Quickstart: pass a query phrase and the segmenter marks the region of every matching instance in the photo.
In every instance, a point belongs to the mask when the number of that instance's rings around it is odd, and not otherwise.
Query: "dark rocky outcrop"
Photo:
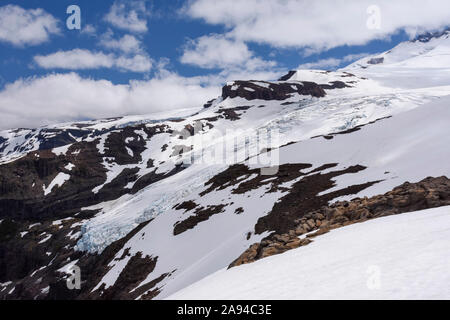
[[[0,299],[43,299],[52,291],[51,287],[54,287],[52,296],[62,299],[74,297],[74,292],[64,292],[63,287],[58,282],[64,283],[65,289],[64,273],[57,271],[69,261],[79,259],[83,254],[72,249],[78,239],[77,232],[81,231],[79,224],[83,218],[72,218],[62,221],[58,224],[43,220],[38,224],[27,221],[11,220],[5,224],[5,219],[0,225],[2,235],[7,230],[8,238],[3,237],[0,243],[0,282],[12,281],[8,288],[0,288]]]
[[[373,58],[367,61],[367,63],[373,65],[382,64],[384,61],[384,57],[381,57],[377,58]]]
[[[320,84],[319,86],[323,89],[328,90],[337,89],[341,89],[351,87],[344,82],[340,81],[333,81],[328,84]]]
[[[286,75],[284,75],[277,80],[279,81],[287,81],[293,77],[296,73],[296,71],[294,70],[289,71]]]
[[[222,88],[222,97],[223,99],[239,97],[249,100],[253,100],[257,99],[264,100],[284,100],[290,98],[293,94],[308,95],[315,97],[324,97],[326,94],[324,90],[317,84],[312,82],[272,83],[268,82],[244,81],[236,81],[228,85],[227,85]]]
[[[189,217],[184,220],[177,222],[174,226],[173,234],[176,236],[188,230],[193,228],[200,223],[208,220],[212,216],[218,214],[222,212],[226,205],[221,205],[207,206],[206,208],[202,207],[197,208],[192,216]]]
[[[359,125],[352,127],[352,128],[337,132],[331,133],[330,133],[326,135],[315,136],[310,139],[312,139],[320,137],[322,137],[327,140],[331,140],[332,139],[336,136],[341,135],[352,133],[360,130],[364,127],[377,122],[380,121],[391,118],[391,116],[386,116],[388,117],[383,117],[367,123],[365,124]]]
[[[259,219],[255,226],[255,234],[261,234],[267,231],[274,231],[278,233],[284,233],[295,225],[295,220],[310,211],[315,210],[328,203],[328,201],[340,196],[355,194],[379,181],[373,181],[360,185],[352,186],[322,195],[319,194],[335,186],[334,178],[349,173],[355,173],[366,169],[358,165],[349,167],[343,170],[331,171],[327,173],[321,173],[321,171],[335,167],[338,164],[326,164],[311,171],[305,170],[313,166],[310,164],[303,164],[284,164],[279,166],[275,181],[260,173],[260,169],[249,169],[246,165],[240,164],[232,166],[210,179],[205,185],[207,188],[199,194],[203,196],[209,193],[227,188],[231,186],[236,186],[230,190],[232,194],[241,194],[267,186],[267,193],[281,191],[288,193],[275,203],[269,214]],[[286,183],[294,181],[291,187],[287,188],[282,186]],[[301,177],[300,181],[294,182]]]
[[[96,137],[102,134],[115,129],[115,126],[106,130],[102,130],[83,128],[88,125],[74,124],[74,127],[78,127],[80,129],[72,128],[63,129],[53,128],[29,129],[18,129],[9,132],[18,136],[23,135],[23,139],[17,140],[23,142],[13,142],[0,136],[0,153],[4,152],[7,146],[10,146],[11,152],[18,152],[22,153],[31,152],[37,144],[37,151],[48,150],[64,146],[73,143],[75,143],[77,138]],[[10,143],[18,143],[13,145],[11,149]]]
[[[141,153],[145,150],[146,142],[136,131],[143,130],[149,138],[157,134],[168,131],[167,127],[163,125],[148,126],[138,125],[111,132],[105,142],[104,154],[100,154],[98,150],[99,139],[73,143],[64,155],[56,155],[50,150],[43,150],[30,153],[15,161],[0,166],[0,217],[7,217],[24,220],[34,220],[39,221],[50,218],[59,219],[72,216],[76,213],[80,212],[80,208],[115,199],[126,193],[135,193],[145,187],[166,177],[177,173],[184,168],[180,166],[165,174],[156,174],[155,170],[137,179],[138,168],[126,168],[116,177],[112,181],[105,185],[95,194],[92,190],[106,182],[106,170],[103,163],[105,158],[119,165],[128,165],[137,164],[142,161]],[[44,197],[44,190],[59,173],[70,175],[70,179]],[[131,190],[124,187],[131,182],[136,182]],[[74,165],[70,170],[65,168],[69,164]]]
[[[250,106],[237,106],[239,107],[229,108],[224,108],[220,109],[215,113],[221,114],[226,120],[235,121],[240,119],[241,114],[237,112],[244,112],[252,107]]]
[[[131,300],[136,298],[150,289],[155,285],[153,285],[149,288],[145,287],[146,291],[139,287],[135,290],[134,290],[154,269],[158,259],[147,256],[143,257],[141,252],[139,252],[131,257],[126,265],[118,277],[114,285],[106,289],[105,289],[103,284],[98,290],[102,293],[97,297],[106,300]]]
[[[423,43],[426,43],[433,39],[442,37],[442,36],[450,34],[450,27],[448,27],[443,30],[434,32],[426,32],[418,35],[415,39],[411,40],[411,42],[419,41]]]
[[[211,107],[214,102],[216,99],[212,99],[208,101],[208,102],[204,104],[203,108],[207,108]]]
[[[343,170],[332,171],[327,173],[319,172],[326,169],[332,168],[335,164],[328,164],[317,169],[317,173],[312,172],[307,176],[303,177],[300,181],[294,183],[290,189],[288,194],[275,203],[270,213],[258,220],[255,226],[255,234],[261,234],[266,231],[274,231],[278,233],[284,233],[291,229],[295,224],[295,220],[299,219],[309,212],[327,204],[330,200],[341,196],[355,194],[369,187],[379,181],[371,181],[364,184],[351,186],[332,192],[320,195],[323,192],[335,186],[334,178],[345,174],[354,173],[365,170],[365,167],[358,165],[349,167]]]
[[[323,206],[317,210],[312,210],[305,213],[299,214],[300,218],[296,219],[290,227],[282,232],[278,232],[266,238],[259,243],[254,244],[229,266],[232,267],[252,262],[272,255],[281,253],[311,243],[313,238],[330,231],[330,230],[380,217],[450,205],[450,179],[443,177],[433,178],[429,177],[417,183],[406,183],[385,194],[363,199],[357,198],[350,201],[341,201],[328,206]],[[300,213],[303,208],[299,208]]]

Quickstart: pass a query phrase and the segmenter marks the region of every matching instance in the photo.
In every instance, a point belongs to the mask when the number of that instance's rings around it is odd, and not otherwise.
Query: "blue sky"
[[[0,129],[13,125],[35,126],[53,122],[161,111],[180,108],[193,108],[220,93],[220,88],[227,80],[248,79],[271,80],[297,67],[333,70],[346,65],[366,55],[385,51],[425,30],[434,30],[444,26],[449,19],[448,10],[443,10],[449,2],[436,0],[436,6],[423,6],[420,1],[398,1],[394,8],[388,0],[372,1],[327,0],[310,2],[302,0],[173,0],[113,0],[17,0],[13,1],[3,0],[0,5],[0,107],[5,123],[0,123]],[[67,7],[74,4],[81,8],[81,30],[70,30],[66,27]],[[63,104],[54,91],[65,90],[72,88]],[[81,99],[79,95],[88,97],[92,93],[98,101]],[[109,96],[108,88],[117,97],[109,100],[100,95]],[[146,97],[137,98],[138,89],[146,92]],[[44,107],[46,117],[39,116]],[[42,88],[48,88],[49,93],[42,93]],[[35,100],[47,101],[45,106]],[[123,105],[115,104],[114,100],[120,100]],[[108,102],[114,106],[105,107]]]
[[[2,2],[2,4],[14,4],[26,9],[42,8],[60,21],[62,34],[52,36],[49,41],[40,45],[28,47],[15,47],[5,43],[0,43],[0,60],[2,64],[1,75],[3,79],[2,86],[7,82],[12,82],[21,77],[40,76],[53,71],[61,71],[60,67],[53,70],[39,68],[32,60],[35,55],[47,55],[59,50],[70,50],[78,48],[84,48],[92,50],[102,50],[97,41],[100,35],[110,30],[114,31],[114,36],[119,37],[128,34],[127,30],[112,28],[103,18],[108,12],[114,1],[64,0],[18,0]],[[206,69],[179,62],[183,52],[183,48],[190,39],[195,39],[201,36],[215,33],[219,34],[225,32],[225,26],[216,26],[208,24],[203,21],[184,16],[177,11],[186,3],[182,1],[174,1],[155,0],[146,2],[146,6],[150,13],[148,17],[148,32],[138,35],[145,49],[155,61],[165,58],[170,60],[168,67],[184,76],[195,76],[218,72],[218,68]],[[301,48],[278,48],[265,44],[250,43],[249,48],[265,60],[275,60],[281,69],[289,70],[294,69],[299,65],[333,57],[341,58],[349,54],[368,53],[378,53],[389,49],[399,42],[407,39],[407,34],[400,32],[390,39],[376,40],[360,46],[343,46],[324,52],[304,57]],[[130,72],[104,68],[99,69],[79,70],[79,74],[97,79],[106,78],[115,83],[127,83],[131,79],[145,79],[153,75],[154,70],[147,72]],[[65,22],[69,15],[65,13],[68,6],[75,3],[81,8],[81,30],[68,30],[65,26]],[[82,33],[87,25],[96,26],[95,36]]]

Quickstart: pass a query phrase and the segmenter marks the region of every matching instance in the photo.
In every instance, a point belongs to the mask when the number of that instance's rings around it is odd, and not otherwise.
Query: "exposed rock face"
[[[69,144],[75,142],[75,138],[85,137],[90,133],[89,131],[80,129],[80,130],[69,129],[65,130],[51,129],[47,129],[41,131],[38,135],[38,139],[41,141],[40,146],[40,150],[45,150],[55,148]]]
[[[257,220],[255,227],[255,234],[261,234],[267,231],[274,231],[278,233],[284,233],[296,225],[295,221],[311,211],[316,210],[336,197],[355,194],[379,181],[368,182],[364,184],[351,186],[332,192],[321,195],[319,194],[335,186],[333,179],[344,174],[353,173],[365,170],[363,166],[352,166],[342,170],[337,170],[326,173],[320,171],[333,168],[337,164],[327,164],[310,171],[305,171],[313,166],[309,164],[296,163],[298,164],[284,164],[279,166],[276,180],[267,179],[266,175],[261,175],[260,169],[251,169],[243,164],[234,165],[213,177],[205,183],[206,189],[198,195],[203,196],[210,193],[222,190],[231,186],[236,186],[231,189],[231,194],[244,194],[266,186],[266,193],[281,192],[287,193],[275,203],[269,213]],[[183,210],[188,217],[177,222],[174,227],[174,236],[193,228],[198,224],[209,219],[213,215],[223,213],[224,205],[209,206],[205,208],[189,200],[173,207],[178,210]],[[245,214],[242,208],[237,208],[235,214]],[[291,183],[290,187],[282,186]]]
[[[285,75],[279,78],[278,81],[286,81],[292,78],[296,73],[296,71],[294,70],[289,71],[286,75]]]
[[[43,299],[52,291],[50,287],[60,281],[65,285],[55,287],[54,295],[60,299],[68,298],[73,299],[77,293],[73,292],[64,293],[60,290],[61,286],[67,290],[64,280],[59,280],[65,273],[57,270],[67,264],[68,257],[75,260],[82,256],[82,252],[74,252],[72,248],[78,239],[82,218],[72,218],[56,224],[43,220],[38,223],[8,219],[3,221],[0,225],[0,283],[11,281],[12,284],[0,289],[0,299]]]
[[[324,97],[326,94],[324,90],[318,84],[311,82],[273,83],[260,81],[236,81],[231,84],[224,86],[222,90],[222,99],[240,97],[249,100],[253,100],[257,99],[264,100],[284,100],[292,96],[292,94],[309,95],[315,97]]]
[[[166,125],[136,125],[108,131],[101,148],[101,140],[94,135],[89,139],[71,143],[64,152],[60,153],[54,150],[40,150],[31,152],[19,159],[0,165],[0,299],[67,299],[99,297],[98,292],[93,293],[67,289],[64,273],[59,270],[74,260],[83,269],[83,287],[93,289],[92,285],[98,282],[108,269],[108,264],[124,243],[120,241],[112,244],[99,255],[76,251],[75,247],[81,236],[81,226],[96,214],[99,210],[87,210],[82,208],[117,198],[126,193],[134,193],[155,182],[183,170],[183,166],[175,166],[173,170],[162,173],[156,173],[156,167],[143,176],[136,176],[139,170],[138,165],[144,160],[142,156],[146,148],[147,141],[157,134],[173,132]],[[110,288],[103,293],[106,298],[131,299],[140,291],[128,295],[127,286],[144,280],[129,275],[135,272],[141,277],[153,270],[157,257],[137,256],[131,258],[127,269],[116,286]],[[125,166],[117,176],[107,183],[106,163],[110,162],[117,166]],[[62,184],[50,189],[51,183],[60,173],[69,177]],[[142,293],[148,292],[146,297],[151,298],[150,290],[158,283],[147,284]],[[134,182],[133,188],[124,188],[129,182]],[[146,164],[151,169],[153,160],[150,158]],[[99,190],[95,193],[93,189],[100,186]]]
[[[335,136],[347,134],[355,132],[361,130],[361,128],[385,119],[391,118],[391,116],[387,116],[367,123],[365,124],[356,126],[350,129],[334,133],[330,133],[326,135],[317,136],[311,137],[314,138],[323,137],[324,139],[329,140],[333,139]]]
[[[10,217],[24,220],[43,219],[53,216],[57,218],[63,218],[73,213],[70,209],[76,209],[77,202],[82,206],[95,198],[91,193],[89,195],[85,192],[100,184],[106,179],[105,171],[101,164],[101,158],[98,154],[94,141],[79,146],[80,152],[77,157],[68,156],[64,157],[57,156],[48,150],[32,153],[14,162],[0,166],[0,217]],[[48,196],[44,198],[44,190],[60,171],[68,175],[69,171],[64,167],[73,162],[75,166],[70,173],[71,180],[66,183]],[[67,210],[72,212],[65,212]]]
[[[321,173],[320,171],[333,168],[337,164],[327,164],[316,169],[309,174],[293,184],[288,193],[277,201],[274,205],[270,213],[260,218],[255,225],[255,234],[261,234],[267,231],[274,231],[277,233],[285,233],[292,229],[296,224],[296,220],[305,216],[308,212],[319,209],[333,199],[341,196],[355,194],[379,182],[380,181],[372,181],[359,185],[355,185],[331,192],[319,195],[336,185],[333,179],[339,176],[362,171],[367,168],[359,165],[351,166],[343,170],[331,171],[327,173]]]
[[[277,233],[266,238],[259,243],[254,244],[228,267],[232,267],[253,262],[260,259],[306,245],[312,242],[313,238],[334,229],[380,217],[450,205],[450,180],[446,176],[436,178],[427,178],[417,183],[406,183],[383,195],[375,196],[371,198],[355,199],[351,201],[337,202],[329,206],[325,206],[320,209],[309,212],[301,218],[296,220],[294,225],[284,233]]]
[[[367,63],[372,65],[381,64],[384,62],[384,57],[379,57],[381,58],[373,58],[368,61],[367,62]]]
[[[55,226],[50,220],[37,224],[31,224],[24,222],[3,221],[0,225],[0,283],[9,283],[6,281],[12,281],[10,285],[0,287],[0,299],[59,299],[134,299],[143,294],[142,299],[150,299],[158,294],[158,289],[153,289],[168,273],[151,282],[137,287],[155,267],[157,262],[157,257],[143,256],[140,252],[131,255],[127,247],[118,260],[128,259],[126,266],[119,275],[117,281],[111,286],[106,289],[104,285],[98,288],[94,287],[110,268],[109,264],[122,249],[125,243],[151,221],[143,223],[130,232],[127,236],[111,244],[100,254],[91,254],[84,252],[74,251],[73,247],[78,240],[77,233],[80,229],[79,224],[83,219],[70,218]],[[61,269],[70,261],[76,261],[82,271],[81,278],[81,290],[68,290],[66,283],[67,275]],[[17,235],[16,230],[30,230],[24,235]]]
[[[419,35],[413,40],[411,41],[419,41],[423,43],[426,43],[433,39],[442,37],[442,36],[446,34],[450,34],[450,28],[446,28],[445,30],[441,31],[437,31],[433,33],[429,32],[424,33]]]
[[[320,87],[323,89],[328,89],[326,90],[335,89],[341,89],[349,87],[351,87],[344,82],[340,81],[333,81],[329,83],[331,84],[320,84]]]
[[[179,167],[166,174],[157,174],[153,172],[138,178],[136,174],[139,168],[126,168],[114,179],[105,185],[96,193],[92,191],[95,187],[100,186],[106,182],[106,170],[103,162],[103,158],[112,159],[118,165],[129,165],[138,164],[142,159],[141,155],[145,148],[146,142],[136,134],[135,130],[143,130],[149,138],[157,134],[166,132],[167,128],[163,126],[143,126],[127,127],[110,133],[105,142],[104,154],[100,153],[98,149],[99,140],[77,142],[70,146],[65,154],[57,155],[50,150],[44,150],[32,152],[17,160],[0,166],[0,217],[6,217],[24,220],[45,219],[52,217],[58,219],[68,217],[80,211],[81,208],[105,201],[115,199],[126,193],[136,193],[141,189],[163,178],[176,173],[183,169]],[[50,185],[59,172],[69,175],[70,179],[49,194],[44,194],[44,189]],[[124,188],[128,183],[136,181],[133,188],[129,190]],[[71,168],[65,168],[70,164]]]
[[[102,296],[96,297],[102,299],[109,300],[113,299],[117,300],[128,299],[128,300],[137,298],[137,297],[153,287],[154,286],[149,287],[145,286],[145,290],[139,287],[132,293],[129,292],[136,287],[145,279],[149,273],[153,271],[156,265],[157,258],[147,257],[149,256],[143,257],[139,251],[137,254],[130,258],[127,264],[119,276],[115,284],[107,289],[105,289],[103,284],[98,290],[102,292]]]
[[[216,206],[209,206],[205,208],[201,207],[195,210],[194,214],[186,219],[175,224],[173,232],[175,236],[180,234],[190,229],[192,229],[198,224],[209,219],[213,215],[218,214],[222,212],[225,205],[218,205]]]
[[[0,157],[7,156],[10,154],[43,150],[47,150],[64,146],[73,143],[75,143],[77,138],[84,138],[88,136],[95,137],[113,129],[105,130],[92,130],[83,128],[83,124],[73,124],[72,128],[59,129],[53,128],[29,129],[23,129],[9,130],[7,134],[11,135],[12,139],[7,139],[0,136]]]
[[[212,99],[210,100],[206,103],[205,103],[203,107],[206,108],[207,108],[211,107],[215,100],[216,99]]]
[[[250,106],[238,106],[240,107],[230,108],[223,108],[216,112],[219,113],[224,118],[231,121],[239,120],[241,115],[237,112],[244,112],[252,107]]]

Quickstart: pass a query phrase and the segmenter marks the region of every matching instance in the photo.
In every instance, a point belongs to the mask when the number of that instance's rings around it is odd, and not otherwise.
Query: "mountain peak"
[[[433,39],[442,37],[450,34],[450,27],[448,27],[443,30],[432,32],[426,32],[421,34],[417,36],[411,41],[414,42],[418,41],[424,43],[428,42]]]

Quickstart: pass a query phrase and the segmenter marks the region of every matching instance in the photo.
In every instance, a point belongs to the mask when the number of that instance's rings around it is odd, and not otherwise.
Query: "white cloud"
[[[30,45],[37,45],[49,41],[50,35],[59,33],[58,20],[42,9],[30,9],[26,10],[16,5],[7,5],[0,8],[0,41],[7,42],[19,47]]]
[[[115,65],[120,69],[135,72],[149,72],[152,67],[152,60],[147,56],[143,54],[139,54],[132,57],[129,57],[121,56],[115,59]]]
[[[202,68],[211,69],[215,68],[223,70],[219,74],[210,76],[211,81],[224,82],[231,80],[243,80],[252,79],[267,80],[274,79],[280,74],[280,70],[277,70],[277,65],[275,61],[267,61],[255,56],[245,43],[224,38],[223,36],[214,34],[212,35],[204,36],[192,41],[187,45],[183,54],[180,60],[182,63],[194,65]]]
[[[145,5],[145,1],[115,1],[111,7],[109,11],[105,17],[105,20],[110,23],[114,26],[120,29],[126,30],[138,33],[145,32],[148,30],[147,25],[147,19],[148,13]]]
[[[217,75],[210,76],[210,81],[219,84],[223,84],[229,81],[240,80],[262,80],[269,81],[278,79],[282,75],[286,73],[284,70],[277,68],[272,68],[258,69],[254,70],[234,68],[235,69],[226,69],[221,72]]]
[[[370,54],[364,53],[360,53],[362,54],[352,54],[345,56],[342,58],[328,58],[319,60],[314,62],[306,63],[302,64],[298,66],[298,69],[334,69],[344,64],[348,64],[369,55]]]
[[[114,39],[112,33],[106,33],[100,41],[100,45],[106,48],[121,51],[125,53],[133,53],[142,52],[143,50],[141,45],[141,41],[134,36],[127,34],[118,39]]]
[[[145,114],[173,109],[188,108],[201,108],[206,101],[216,97],[220,94],[220,87],[204,83],[205,78],[185,78],[173,73],[163,70],[154,78],[148,81],[133,81],[126,85],[116,85],[106,80],[95,80],[83,78],[75,73],[61,74],[53,74],[38,78],[21,79],[7,85],[0,93],[0,108],[2,115],[0,119],[0,129],[20,127],[34,127],[52,123],[85,119],[94,119],[134,114]]]
[[[440,28],[449,24],[450,18],[450,2],[446,0],[425,1],[421,0],[360,0],[356,1],[342,0],[326,0],[316,1],[294,0],[193,0],[186,5],[183,12],[193,18],[204,19],[208,24],[223,25],[227,28],[227,36],[240,41],[249,41],[269,44],[275,47],[295,47],[308,48],[317,52],[339,46],[346,45],[359,45],[364,44],[371,40],[385,38],[403,28],[412,35],[417,31]],[[367,9],[374,4],[380,8],[380,29],[368,28],[367,24],[370,17],[374,17],[373,11],[368,14]]]
[[[93,52],[83,49],[75,49],[68,51],[59,51],[45,56],[39,55],[34,57],[34,61],[41,67],[47,69],[70,69],[74,70],[79,69],[87,69],[110,68],[114,66],[114,56],[111,54],[105,54],[101,52]]]
[[[69,51],[59,51],[45,56],[39,55],[34,57],[35,63],[39,66],[46,69],[62,69],[75,70],[88,69],[111,68],[117,68],[122,71],[143,72],[147,72],[151,70],[152,66],[152,60],[146,54],[139,54],[131,57],[125,56],[117,56],[113,54],[106,54],[102,52],[94,52],[84,49],[74,49]]]
[[[181,58],[182,63],[195,65],[204,68],[225,68],[229,66],[233,66],[244,63],[250,59],[253,55],[245,43],[226,39],[219,35],[210,35],[208,36],[204,36],[190,42],[184,52]]]
[[[326,59],[322,59],[315,62],[305,63],[298,66],[298,69],[320,69],[333,68],[337,67],[341,64],[341,60],[340,59],[332,58],[328,58]]]
[[[83,26],[81,32],[82,34],[91,35],[95,35],[97,31],[95,26],[94,26],[90,24],[87,24]]]

